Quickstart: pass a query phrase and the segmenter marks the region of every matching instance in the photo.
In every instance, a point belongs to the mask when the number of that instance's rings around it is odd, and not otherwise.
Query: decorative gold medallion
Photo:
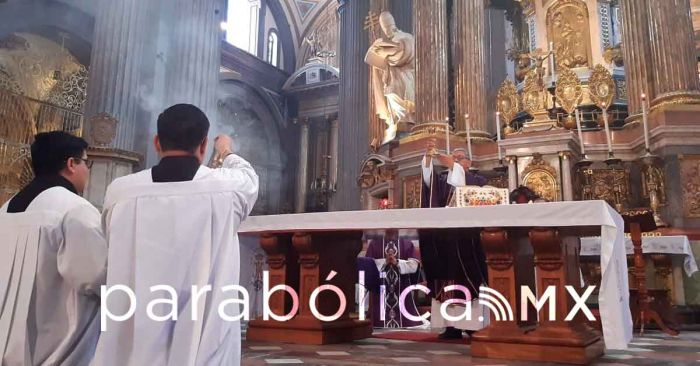
[[[570,129],[575,128],[576,123],[572,115],[579,104],[583,96],[583,91],[580,79],[575,72],[568,68],[563,68],[562,72],[559,74],[555,91],[556,98],[562,107],[568,114],[568,118],[564,124],[566,128]]]
[[[544,109],[545,105],[545,98],[546,98],[542,79],[538,76],[537,71],[533,69],[527,75],[523,89],[523,107],[529,114],[534,116],[536,112]]]
[[[589,79],[589,91],[591,99],[599,108],[606,110],[611,105],[616,93],[616,86],[613,78],[609,71],[603,66],[599,64],[595,66]]]
[[[498,92],[497,101],[497,110],[499,111],[504,122],[509,125],[512,120],[520,111],[520,101],[516,86],[510,79],[506,79],[501,85]]]

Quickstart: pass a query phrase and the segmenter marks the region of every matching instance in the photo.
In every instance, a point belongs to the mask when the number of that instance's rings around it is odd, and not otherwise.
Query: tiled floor
[[[298,364],[311,365],[356,365],[360,366],[383,365],[488,365],[544,365],[544,363],[517,362],[471,358],[469,346],[463,345],[432,343],[421,343],[372,338],[347,344],[320,346],[309,346],[247,342],[243,341],[243,356],[242,365]],[[678,337],[670,337],[658,332],[648,333],[641,337],[636,337],[628,350],[608,353],[593,364],[606,366],[621,365],[648,366],[655,365],[700,365],[700,332],[691,332],[685,331]]]

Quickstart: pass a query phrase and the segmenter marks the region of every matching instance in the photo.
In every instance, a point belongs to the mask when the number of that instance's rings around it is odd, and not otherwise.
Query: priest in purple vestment
[[[376,236],[370,239],[365,257],[360,260],[360,270],[365,270],[367,279],[366,283],[372,299],[371,315],[375,327],[384,328],[404,328],[422,325],[422,322],[414,321],[405,317],[405,313],[415,316],[419,315],[412,291],[404,300],[404,310],[403,314],[399,304],[401,292],[409,286],[418,284],[420,277],[420,262],[417,258],[416,252],[412,241],[400,237],[398,231],[394,229],[389,229],[381,236]],[[381,295],[381,286],[384,286],[384,297],[383,302]],[[377,268],[364,268],[372,265]]]
[[[444,292],[444,287],[450,285],[460,285],[467,288],[472,299],[478,299],[479,287],[487,282],[487,268],[483,251],[480,244],[480,229],[427,229],[419,231],[421,258],[423,262],[427,283],[433,298],[433,304],[431,312],[431,323],[434,328],[446,328],[440,338],[462,338],[462,329],[469,332],[481,329],[485,325],[477,319],[482,314],[480,305],[476,302],[472,302],[472,319],[455,322],[448,321],[441,316],[440,305],[448,299],[466,299],[464,294],[456,291]],[[469,185],[484,186],[487,182],[485,177],[470,172],[471,162],[463,149],[455,149],[451,156],[437,153],[435,146],[435,139],[430,139],[426,147],[426,153],[421,164],[423,181],[421,203],[422,208],[447,207],[456,187]],[[464,307],[450,306],[447,311],[452,317],[464,314]],[[436,171],[433,166],[433,158],[449,169],[442,171]],[[470,219],[466,216],[465,221]]]

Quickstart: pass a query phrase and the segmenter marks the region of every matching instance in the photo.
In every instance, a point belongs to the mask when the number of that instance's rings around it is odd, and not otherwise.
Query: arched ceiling
[[[325,9],[329,6],[337,7],[337,0],[280,0],[286,16],[290,24],[295,45],[298,48],[301,44],[308,31],[320,14],[323,14]]]

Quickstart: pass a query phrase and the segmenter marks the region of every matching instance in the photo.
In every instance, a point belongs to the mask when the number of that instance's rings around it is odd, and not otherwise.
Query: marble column
[[[698,77],[697,62],[691,14],[690,0],[648,0],[649,29],[653,67],[654,93],[653,105],[669,101],[684,102],[700,100],[700,81]]]
[[[623,21],[622,37],[623,41],[623,55],[625,66],[625,77],[626,81],[629,116],[641,115],[642,109],[641,96],[644,92],[650,100],[654,98],[653,80],[653,71],[651,53],[651,47],[649,41],[648,4],[648,0],[620,0],[620,9]]]
[[[574,201],[573,192],[573,186],[571,170],[571,156],[570,152],[560,152],[561,168],[561,176],[563,196],[563,201]]]
[[[449,99],[448,80],[448,33],[447,4],[446,0],[422,0],[413,2],[413,20],[415,37],[416,64],[415,69],[416,103],[416,124],[415,129],[422,130],[421,124],[432,123],[443,123],[449,115],[448,103]]]
[[[368,68],[364,61],[364,57],[369,45],[369,39],[363,28],[365,19],[369,11],[369,0],[340,0],[338,11],[340,22],[340,46],[339,59],[340,69],[339,102],[339,171],[337,185],[337,193],[332,196],[329,205],[330,211],[345,210],[356,210],[361,208],[361,202],[360,189],[357,182],[360,172],[360,164],[368,148],[369,133],[368,128]]]
[[[339,142],[339,121],[336,115],[331,122],[330,133],[330,146],[329,150],[330,160],[329,164],[330,164],[329,180],[331,187],[335,187],[337,183],[338,177],[338,158],[339,148],[338,150]]]
[[[466,125],[465,114],[469,114],[472,129],[471,133],[475,136],[488,135],[486,126],[487,106],[486,77],[485,34],[485,6],[483,1],[454,1],[452,6],[451,37],[452,54],[451,54],[454,73],[455,123],[456,131],[466,133]]]
[[[171,20],[169,49],[166,55],[167,59],[166,102],[166,107],[178,103],[188,103],[196,105],[206,113],[212,126],[210,130],[210,141],[218,131],[216,120],[217,116],[217,91],[219,79],[221,34],[220,30],[221,16],[216,14],[218,0],[171,0],[169,7],[171,11]]]
[[[517,158],[516,156],[506,156],[506,160],[508,164],[508,183],[509,191],[513,192],[513,190],[517,189],[518,185]]]
[[[122,1],[102,1],[98,3],[94,31],[85,115],[87,121],[99,113],[107,113],[118,121],[114,139],[104,147],[134,152],[134,143],[137,125],[137,110],[139,101],[140,71],[143,60],[143,46],[147,35],[147,25],[149,21],[149,7],[152,0],[124,0]],[[90,123],[86,123],[85,135],[90,142],[94,144]]]
[[[309,147],[309,128],[308,119],[304,119],[301,124],[300,131],[299,148],[300,148],[298,164],[295,210],[296,213],[305,213],[308,187],[308,169]]]

